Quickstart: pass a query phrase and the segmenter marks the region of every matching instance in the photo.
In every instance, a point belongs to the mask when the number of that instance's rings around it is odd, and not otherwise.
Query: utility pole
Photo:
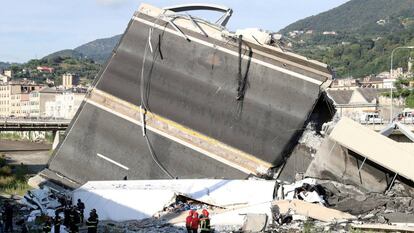
[[[402,49],[414,49],[414,46],[400,46],[402,47],[398,47],[392,50],[391,56],[390,67],[390,80],[392,79],[393,75],[393,56],[395,51]],[[390,113],[390,123],[392,123],[393,117],[393,83],[391,80],[390,93],[391,102]]]

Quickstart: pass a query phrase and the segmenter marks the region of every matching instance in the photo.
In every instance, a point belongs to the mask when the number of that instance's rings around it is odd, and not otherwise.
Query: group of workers
[[[186,219],[186,228],[188,233],[198,233],[199,228],[200,229],[200,233],[210,233],[211,231],[209,213],[206,209],[203,209],[201,214],[199,215],[197,211],[195,210],[190,210],[188,215]]]
[[[79,198],[76,205],[70,205],[66,199],[58,201],[63,205],[55,210],[55,217],[51,217],[47,216],[44,217],[44,222],[42,226],[42,232],[47,233],[51,232],[53,227],[55,233],[60,233],[62,223],[70,233],[75,233],[79,232],[79,228],[84,222],[84,215],[85,205]],[[15,232],[13,228],[14,207],[9,201],[5,201],[5,202],[1,209],[0,214],[0,233],[4,233]],[[97,233],[98,229],[99,217],[95,208],[90,211],[89,217],[85,222],[89,233]],[[24,233],[28,232],[25,219],[22,219],[18,221],[17,220],[16,225],[19,225],[21,230],[18,232]],[[60,214],[63,213],[63,220]]]
[[[79,232],[79,228],[84,222],[84,216],[85,204],[78,198],[77,204],[72,206],[70,205],[65,205],[60,208],[56,209],[54,218],[48,218],[45,222],[43,228],[43,232],[47,233],[51,232],[52,224],[53,224],[55,233],[60,233],[60,229],[62,222],[60,215],[62,211],[64,215],[63,221],[63,225],[68,229],[70,233],[75,233]],[[89,217],[86,221],[86,225],[88,229],[88,233],[96,233],[97,231],[99,219],[97,212],[96,214],[96,209],[92,209],[89,215]]]

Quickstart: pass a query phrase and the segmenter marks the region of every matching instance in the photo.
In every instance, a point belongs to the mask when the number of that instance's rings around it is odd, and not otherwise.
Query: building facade
[[[55,100],[53,101],[48,101],[46,104],[46,111],[45,115],[46,117],[50,117],[64,119],[69,119],[73,118],[76,113],[76,112],[83,100],[85,96],[85,93],[76,93],[68,91],[55,96]]]

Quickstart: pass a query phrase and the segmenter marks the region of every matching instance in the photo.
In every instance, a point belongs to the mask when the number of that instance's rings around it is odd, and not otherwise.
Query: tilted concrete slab
[[[340,145],[353,151],[375,163],[410,180],[414,181],[414,169],[411,168],[414,163],[414,151],[407,147],[399,145],[399,143],[371,130],[356,122],[348,118],[342,118],[333,129],[329,136],[330,139],[340,144]]]
[[[119,44],[95,81],[93,90],[89,94],[66,132],[66,136],[55,151],[47,169],[82,185],[89,180],[106,180],[121,179],[126,176],[130,179],[160,179],[169,178],[156,163],[161,164],[176,178],[245,178],[251,174],[258,175],[265,173],[271,167],[280,165],[296,143],[325,86],[331,82],[331,73],[326,65],[270,46],[263,46],[245,41],[239,43],[237,39],[225,34],[222,29],[204,22],[198,23],[209,36],[200,33],[188,19],[178,18],[173,21],[182,34],[168,22],[171,12],[143,4],[133,16]],[[238,99],[240,87],[239,69],[246,82],[243,98]],[[142,135],[143,128],[146,132],[148,141]],[[146,109],[144,118],[140,109]]]

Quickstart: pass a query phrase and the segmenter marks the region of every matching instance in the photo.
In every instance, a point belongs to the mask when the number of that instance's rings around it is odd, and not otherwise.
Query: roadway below
[[[51,144],[44,143],[40,143],[25,141],[18,141],[12,140],[0,139],[0,152],[8,152],[29,151],[49,151],[51,148]]]
[[[50,157],[51,144],[39,143],[30,142],[26,141],[17,141],[0,139],[0,153],[4,155],[6,159],[8,164],[17,165],[22,163],[27,166],[30,174],[36,174],[41,171],[45,168]]]

